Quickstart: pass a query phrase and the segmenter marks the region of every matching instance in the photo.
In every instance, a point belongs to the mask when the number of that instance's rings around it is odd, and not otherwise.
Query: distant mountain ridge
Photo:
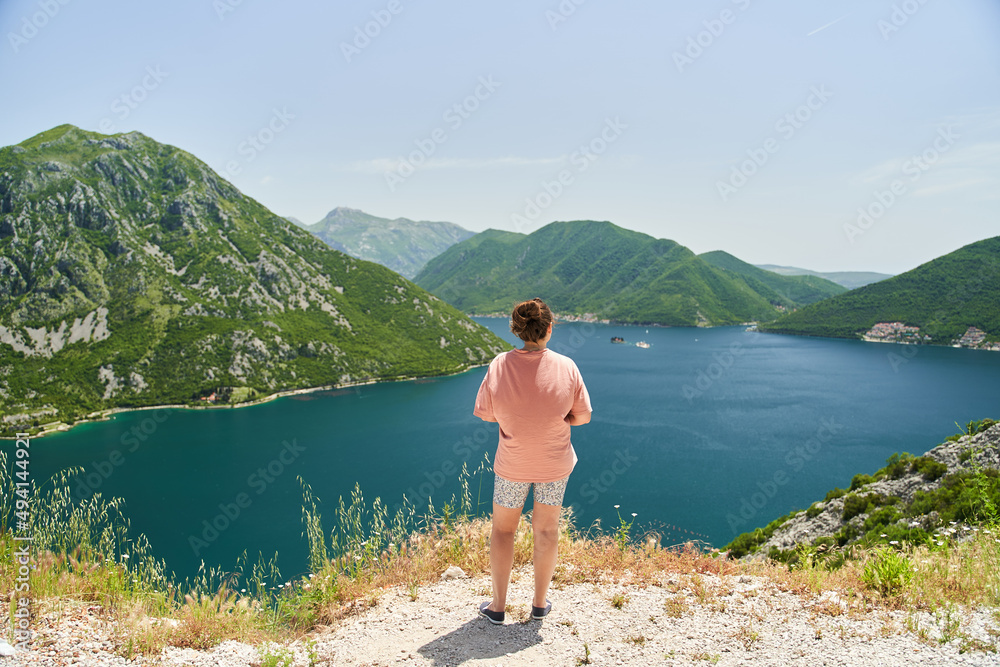
[[[470,237],[475,234],[453,223],[444,222],[415,221],[405,218],[389,219],[377,217],[356,209],[338,207],[329,212],[321,221],[311,225],[302,225],[309,231],[315,234],[331,247],[356,257],[381,264],[411,279],[418,273],[428,261],[454,244]]]
[[[755,267],[782,275],[794,276],[799,275],[808,275],[820,277],[838,284],[849,289],[853,289],[889,278],[893,275],[875,272],[853,271],[825,272],[818,272],[806,269],[769,264],[759,264]]]
[[[772,286],[765,286],[759,274],[766,273],[723,253],[708,259],[728,265],[721,269],[678,243],[625,229],[605,221],[554,222],[528,235],[489,229],[455,245],[430,261],[414,280],[420,285],[466,312],[482,314],[508,312],[512,304],[528,295],[542,295],[557,312],[625,322],[688,326],[775,319],[779,308],[795,307],[804,303],[791,298],[823,298],[819,293],[839,293],[844,289],[829,282],[822,288],[815,278],[772,276]]]
[[[997,340],[1000,335],[1000,236],[968,245],[897,276],[859,288],[791,313],[761,328],[770,332],[833,337],[856,338],[879,322],[901,322],[906,325],[920,327],[920,336],[930,336],[929,341],[936,344],[949,344],[963,335],[969,327],[975,327],[987,333],[990,340]]]
[[[136,132],[107,136],[64,125],[0,150],[0,422],[6,430],[57,420],[70,420],[101,409],[214,400],[241,400],[283,390],[452,372],[487,362],[508,345],[458,311],[387,268],[342,254],[248,198],[194,156]]]
[[[847,291],[847,288],[816,275],[806,275],[795,277],[774,273],[749,264],[724,251],[713,251],[699,255],[705,261],[719,269],[740,275],[757,292],[774,304],[779,304],[787,308],[813,303]]]

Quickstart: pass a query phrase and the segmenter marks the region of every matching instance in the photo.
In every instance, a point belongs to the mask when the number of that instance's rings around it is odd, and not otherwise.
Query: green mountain
[[[455,245],[430,261],[414,281],[467,313],[507,313],[516,301],[541,295],[561,314],[586,315],[623,322],[687,326],[775,319],[777,306],[793,302],[771,287],[764,296],[754,288],[762,288],[760,277],[748,277],[737,271],[719,269],[677,243],[617,227],[609,222],[580,221],[552,223],[528,235],[488,230]]]
[[[456,243],[471,237],[473,233],[453,223],[418,221],[401,218],[393,220],[377,217],[355,209],[339,207],[329,212],[323,220],[305,227],[333,248],[359,258],[379,263],[411,279],[419,272],[428,261]]]
[[[994,237],[964,247],[897,276],[860,288],[789,314],[761,328],[769,332],[835,337],[854,338],[871,328],[875,323],[900,321],[909,326],[919,326],[921,335],[929,335],[933,343],[948,344],[973,326],[987,332],[993,340],[1000,336],[1000,237]]]
[[[810,304],[846,292],[846,288],[829,280],[815,276],[786,276],[764,270],[743,261],[724,251],[714,251],[698,255],[702,259],[717,268],[740,276],[757,292],[773,303],[778,303],[790,309],[803,304]]]
[[[197,401],[213,392],[223,400],[239,400],[276,391],[380,379],[449,373],[487,362],[507,345],[483,328],[388,268],[339,253],[244,195],[191,154],[136,133],[107,136],[64,125],[0,150],[0,422],[8,430],[38,421],[69,420],[99,409]]]
[[[892,275],[874,272],[851,271],[829,272],[818,272],[800,268],[766,264],[760,264],[756,267],[785,276],[816,276],[838,284],[848,289],[853,289],[892,277]]]

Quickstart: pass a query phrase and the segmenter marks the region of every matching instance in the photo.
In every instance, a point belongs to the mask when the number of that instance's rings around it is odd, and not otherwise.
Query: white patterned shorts
[[[546,505],[561,506],[568,482],[568,477],[553,482],[539,483],[527,483],[510,481],[495,474],[493,502],[499,506],[511,509],[518,509],[524,506],[530,488],[534,485],[534,502]]]

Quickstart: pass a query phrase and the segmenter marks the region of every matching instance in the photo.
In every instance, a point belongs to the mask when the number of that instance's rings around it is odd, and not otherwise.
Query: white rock
[[[466,574],[460,567],[452,565],[447,568],[445,572],[441,576],[441,580],[446,580],[466,578],[467,576]]]
[[[10,657],[15,655],[16,649],[4,640],[0,640],[0,656],[6,657]]]

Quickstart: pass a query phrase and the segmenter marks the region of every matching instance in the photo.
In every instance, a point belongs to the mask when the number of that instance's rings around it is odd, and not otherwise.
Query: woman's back
[[[500,427],[499,447],[494,465],[497,474],[512,481],[535,482],[555,481],[569,475],[577,459],[570,441],[570,424],[566,419],[569,414],[590,413],[590,400],[578,368],[571,359],[546,348],[538,351],[514,350],[502,354],[493,360],[477,396],[474,414],[485,420],[498,422]]]

